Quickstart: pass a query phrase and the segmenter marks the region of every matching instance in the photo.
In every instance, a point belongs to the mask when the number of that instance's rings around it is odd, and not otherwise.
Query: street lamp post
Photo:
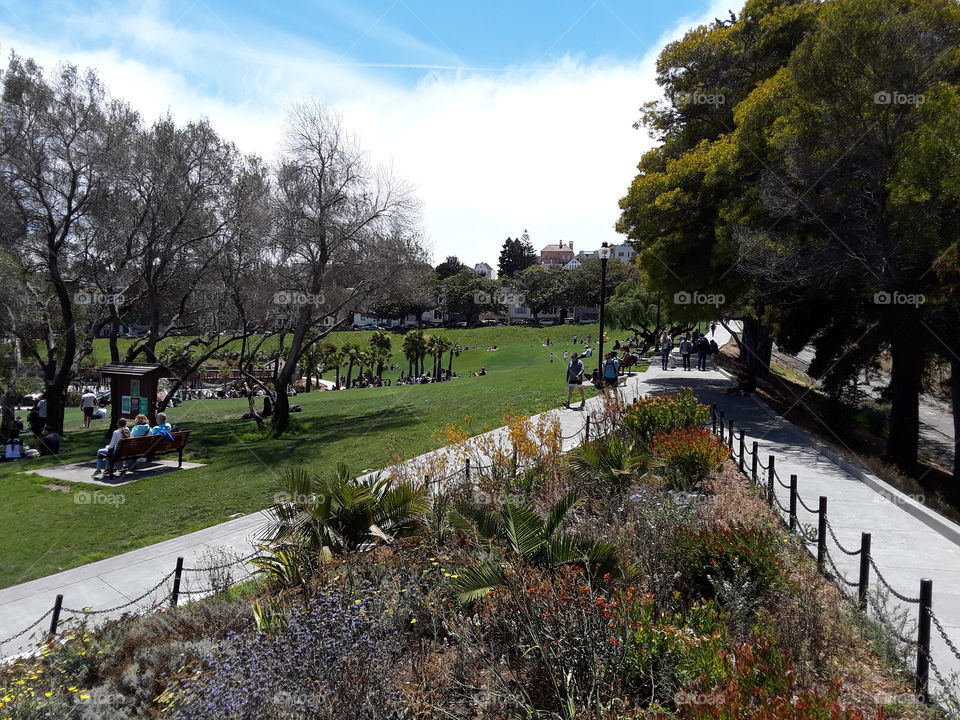
[[[611,252],[607,242],[603,242],[598,254],[600,259],[601,267],[600,305],[599,316],[598,381],[603,383],[604,341],[604,325],[606,278],[607,263],[609,259]]]

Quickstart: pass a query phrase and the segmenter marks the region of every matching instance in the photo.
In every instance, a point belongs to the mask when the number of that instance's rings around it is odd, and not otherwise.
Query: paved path
[[[764,464],[768,454],[776,454],[779,475],[786,481],[791,473],[798,474],[800,493],[809,506],[814,507],[820,494],[829,497],[829,517],[840,543],[851,550],[859,547],[861,530],[872,531],[874,560],[891,585],[904,595],[917,596],[921,576],[934,579],[934,609],[949,634],[960,641],[960,527],[939,518],[918,503],[840,459],[812,437],[783,420],[753,398],[740,398],[724,394],[731,379],[717,370],[687,372],[672,367],[664,372],[657,361],[647,372],[630,377],[623,392],[628,401],[640,394],[669,392],[690,384],[705,403],[717,402],[746,434],[747,447],[757,439]],[[172,571],[177,557],[184,556],[186,567],[195,567],[212,548],[224,548],[240,557],[250,554],[254,537],[263,524],[263,514],[255,513],[196,532],[0,591],[0,641],[21,630],[47,610],[59,592],[67,608],[108,608],[139,597]],[[588,400],[587,411],[558,410],[562,433],[567,439],[564,448],[575,446],[588,414],[600,408],[600,398]],[[941,672],[960,671],[960,664],[934,630],[933,657]],[[841,554],[830,544],[839,569],[848,579],[857,580],[858,559]],[[134,604],[145,610],[168,595],[169,581]],[[0,654],[15,654],[29,648],[28,635],[0,645]],[[201,573],[187,573],[184,586],[188,590],[202,587],[206,580]],[[729,336],[718,326],[716,339],[722,345]],[[787,506],[787,491],[777,486],[780,502]],[[904,605],[912,618],[916,615],[916,605]],[[46,627],[48,617],[37,628]],[[503,428],[491,432],[502,435]]]

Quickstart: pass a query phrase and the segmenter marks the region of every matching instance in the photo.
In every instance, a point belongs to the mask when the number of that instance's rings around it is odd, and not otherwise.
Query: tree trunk
[[[891,347],[892,365],[889,390],[891,402],[890,421],[885,455],[885,459],[906,472],[916,471],[919,446],[919,402],[924,364],[924,350],[912,333],[906,332],[908,325],[904,323],[891,329]]]
[[[757,317],[746,317],[744,321],[741,348],[741,356],[744,367],[749,377],[754,380],[768,377],[772,352],[772,341],[770,337],[769,328],[762,323]]]
[[[348,390],[351,386],[351,378],[354,366],[354,362],[352,360],[348,363],[348,367],[346,377],[346,387]]]

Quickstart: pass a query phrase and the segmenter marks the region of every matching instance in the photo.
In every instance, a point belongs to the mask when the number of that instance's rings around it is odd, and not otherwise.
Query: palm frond
[[[460,602],[465,603],[484,596],[497,587],[507,583],[506,574],[502,565],[494,560],[485,560],[460,569],[457,573],[458,577],[453,579],[452,585]]]

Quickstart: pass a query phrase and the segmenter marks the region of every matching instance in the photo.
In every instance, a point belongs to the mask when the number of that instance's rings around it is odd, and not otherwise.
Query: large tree
[[[23,241],[16,249],[22,284],[36,301],[35,316],[28,321],[39,331],[34,337],[24,337],[23,347],[42,370],[47,399],[47,423],[62,432],[66,392],[74,375],[80,342],[76,311],[77,300],[85,300],[76,275],[82,236],[87,231],[90,217],[113,191],[113,169],[134,138],[140,119],[124,104],[110,98],[94,72],[82,73],[71,65],[60,66],[47,79],[37,65],[14,56],[3,79],[2,145],[5,151],[0,161],[1,184],[9,191],[18,226],[27,229]],[[24,326],[6,329],[20,334]]]
[[[279,298],[289,311],[285,321],[290,330],[289,344],[274,382],[277,398],[272,421],[274,432],[283,432],[289,424],[289,401],[287,395],[303,351],[323,337],[333,326],[322,326],[323,316],[336,317],[349,308],[359,307],[364,298],[375,291],[381,278],[393,271],[393,267],[422,259],[418,234],[409,230],[417,221],[417,205],[410,189],[381,169],[372,167],[337,115],[321,104],[300,104],[290,112],[280,165],[277,169],[274,218],[277,252],[286,294]]]
[[[500,279],[509,278],[522,271],[538,263],[538,257],[532,245],[525,234],[523,239],[513,239],[509,237],[505,240],[499,256],[498,267]]]
[[[960,70],[955,59],[960,39],[960,6],[949,0],[835,0],[820,7],[818,21],[782,70],[764,82],[738,107],[737,162],[763,161],[763,169],[751,185],[740,189],[739,232],[741,267],[749,270],[777,308],[786,349],[796,349],[811,341],[817,352],[810,371],[835,387],[850,381],[881,352],[889,353],[892,365],[887,395],[891,406],[886,458],[907,471],[915,469],[918,457],[919,399],[928,356],[944,347],[931,327],[942,291],[934,266],[955,250],[958,197],[954,180],[944,169],[956,163],[959,148],[956,114]]]

